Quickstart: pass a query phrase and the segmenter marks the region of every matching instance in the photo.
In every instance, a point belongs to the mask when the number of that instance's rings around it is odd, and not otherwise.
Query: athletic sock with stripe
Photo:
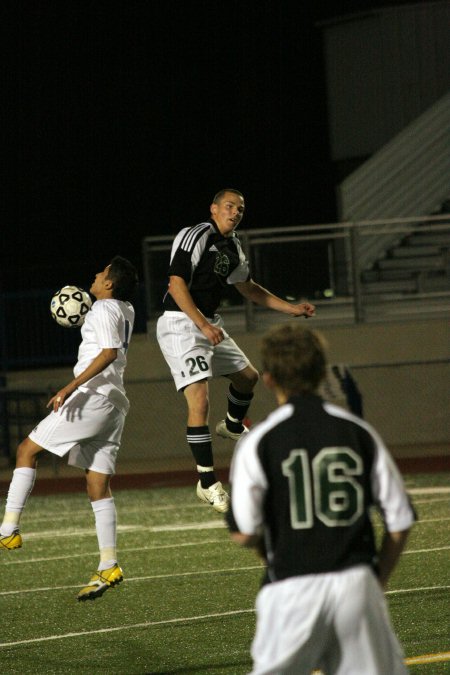
[[[186,435],[189,446],[196,463],[200,481],[202,488],[207,489],[217,481],[214,471],[211,434],[208,425],[195,427],[188,426]]]

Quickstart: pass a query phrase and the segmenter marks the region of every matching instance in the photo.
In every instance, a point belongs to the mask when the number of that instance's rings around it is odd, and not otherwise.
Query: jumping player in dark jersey
[[[294,324],[273,327],[262,339],[263,381],[275,394],[279,407],[238,442],[231,468],[231,510],[226,514],[232,538],[241,545],[257,547],[267,563],[265,579],[257,599],[257,628],[252,647],[253,675],[304,673],[320,668],[328,674],[400,675],[406,672],[400,647],[390,625],[383,591],[404,547],[415,516],[400,475],[381,438],[369,424],[342,408],[323,401],[316,392],[326,373],[326,358],[321,335]],[[376,549],[371,509],[377,507],[384,525],[384,535],[380,550]]]
[[[187,440],[197,466],[199,477],[196,491],[199,498],[221,512],[228,510],[229,497],[215,475],[211,437],[209,426],[208,378],[226,376],[231,382],[228,393],[228,409],[226,418],[216,425],[216,434],[235,440],[248,431],[243,422],[253,396],[253,390],[258,380],[258,373],[245,355],[225,331],[221,317],[216,313],[226,287],[231,284],[246,298],[262,306],[294,316],[312,317],[316,308],[308,302],[293,304],[274,295],[251,279],[249,266],[235,231],[242,219],[245,207],[243,195],[235,189],[224,189],[216,194],[210,207],[211,219],[194,226],[182,229],[174,240],[170,261],[168,290],[164,300],[164,313],[158,321],[157,336],[160,347],[169,366],[178,391],[183,391],[188,407]]]

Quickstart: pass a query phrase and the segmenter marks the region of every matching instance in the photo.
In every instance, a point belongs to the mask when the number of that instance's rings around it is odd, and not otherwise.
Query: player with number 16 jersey
[[[264,498],[265,528],[268,568],[268,581],[272,582],[300,575],[334,572],[361,564],[371,566],[377,573],[377,554],[370,512],[372,506],[380,507],[392,530],[408,529],[415,520],[411,505],[404,491],[403,482],[381,439],[371,426],[342,408],[324,401],[319,396],[298,394],[275,411],[240,443],[231,480],[239,497],[233,504],[233,512],[242,532],[253,532],[262,524],[261,515],[254,505]]]
[[[406,671],[401,648],[390,624],[383,591],[406,543],[409,531],[416,517],[399,472],[379,434],[372,426],[344,409],[324,401],[317,393],[326,371],[325,343],[321,334],[291,323],[274,327],[263,336],[261,351],[264,383],[275,395],[279,407],[240,440],[236,447],[231,469],[232,507],[227,515],[232,539],[241,545],[255,547],[265,558],[266,574],[256,602],[257,627],[252,649],[254,665],[251,675],[274,675],[309,674],[314,668],[331,675],[404,675]],[[377,546],[372,523],[373,509],[378,510],[383,531],[381,544]]]

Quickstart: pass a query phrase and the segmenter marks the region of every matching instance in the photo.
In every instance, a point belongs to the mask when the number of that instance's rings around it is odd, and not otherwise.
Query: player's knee
[[[93,502],[108,498],[112,496],[111,490],[110,488],[109,479],[102,481],[91,481],[87,480],[86,489],[87,487],[87,494],[90,501]]]
[[[28,438],[26,438],[19,444],[17,449],[16,456],[16,463],[22,465],[27,465],[31,462],[34,461],[36,456],[41,449],[33,444],[31,445]]]
[[[254,368],[252,366],[249,376],[249,382],[252,388],[253,389],[257,384],[259,380],[259,375],[258,371]]]
[[[237,373],[230,377],[234,387],[239,391],[244,392],[250,393],[254,388],[257,384],[259,379],[259,373],[252,365],[248,365],[244,370]]]

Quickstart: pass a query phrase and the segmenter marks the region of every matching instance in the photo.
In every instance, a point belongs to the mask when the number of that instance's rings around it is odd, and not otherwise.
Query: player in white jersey
[[[232,538],[241,545],[256,547],[266,562],[266,573],[256,603],[257,625],[252,647],[253,675],[309,675],[314,668],[328,675],[403,675],[406,671],[401,648],[390,625],[383,591],[404,547],[415,516],[400,475],[381,438],[371,426],[342,408],[323,401],[316,393],[326,373],[326,360],[323,341],[319,333],[292,324],[273,327],[262,339],[263,381],[274,391],[279,407],[237,443],[231,467],[231,508],[227,516]],[[379,511],[384,525],[382,546],[377,551],[371,517],[374,507]]]
[[[96,298],[81,329],[82,340],[78,353],[78,360],[74,368],[74,378],[51,398],[46,406],[53,409],[18,446],[15,467],[8,493],[3,521],[0,527],[0,550],[10,550],[22,547],[22,539],[19,529],[20,518],[35,481],[37,458],[42,451],[46,450],[61,457],[69,453],[68,463],[85,470],[88,496],[93,509],[100,554],[98,569],[90,581],[78,594],[78,600],[95,599],[124,578],[117,560],[116,543],[116,510],[110,486],[110,478],[115,472],[115,466],[125,420],[129,407],[123,381],[127,351],[134,325],[134,308],[130,302],[137,284],[136,268],[126,259],[116,256],[104,270],[97,273],[89,292]]]
[[[178,391],[183,391],[188,407],[186,437],[198,470],[197,497],[221,513],[228,509],[229,497],[215,475],[211,435],[208,422],[209,412],[208,379],[223,376],[230,380],[226,418],[216,425],[216,434],[236,441],[247,429],[243,423],[251,402],[259,374],[244,353],[226,331],[221,317],[216,312],[227,286],[233,285],[243,297],[267,308],[297,317],[314,315],[315,307],[310,302],[291,303],[276,296],[251,279],[249,265],[235,231],[242,219],[245,208],[243,195],[235,189],[223,189],[214,196],[210,209],[211,219],[192,227],[183,228],[175,238],[171,253],[168,290],[164,298],[164,314],[158,319],[157,340],[169,366]]]

